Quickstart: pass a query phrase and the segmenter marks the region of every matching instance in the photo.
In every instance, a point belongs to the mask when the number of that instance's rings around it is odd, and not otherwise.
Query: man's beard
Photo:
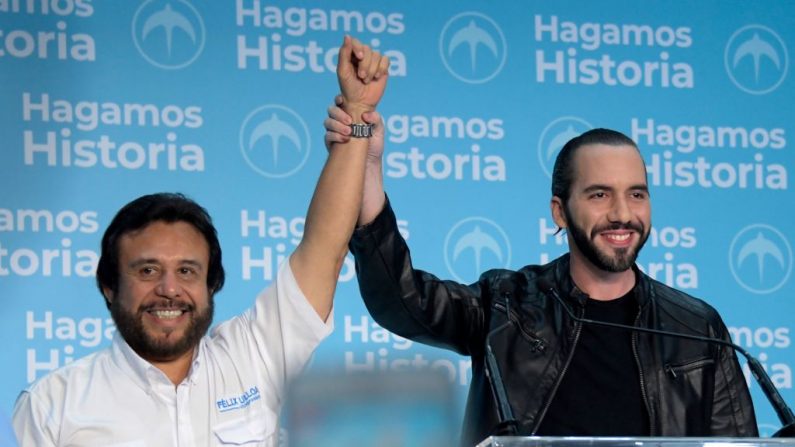
[[[148,309],[142,308],[136,313],[130,312],[123,308],[118,298],[111,301],[110,309],[111,315],[116,325],[117,329],[128,344],[138,355],[147,360],[158,360],[162,361],[172,359],[187,352],[198,344],[200,340],[207,332],[212,322],[214,311],[214,301],[210,296],[208,306],[203,312],[197,312],[194,306],[184,305],[191,311],[189,324],[181,338],[175,340],[171,337],[161,337],[153,338],[147,333],[142,320],[143,314]]]
[[[589,237],[583,228],[578,225],[569,211],[566,203],[563,207],[568,224],[567,230],[580,252],[596,267],[607,272],[622,272],[631,268],[634,264],[641,249],[648,238],[650,233],[646,233],[643,225],[634,223],[622,224],[617,223],[594,228]],[[614,255],[602,251],[594,244],[593,240],[599,232],[607,230],[616,230],[619,229],[630,229],[636,231],[641,237],[636,247],[617,248]]]

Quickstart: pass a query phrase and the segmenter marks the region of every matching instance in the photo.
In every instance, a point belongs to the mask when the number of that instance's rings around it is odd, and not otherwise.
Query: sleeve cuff
[[[365,246],[366,242],[372,240],[378,240],[384,235],[397,230],[397,220],[391,205],[389,198],[385,194],[385,200],[383,208],[379,214],[370,222],[355,229],[349,244],[349,248],[354,254]]]
[[[311,332],[319,341],[330,335],[334,328],[334,309],[332,303],[332,308],[325,322],[322,320],[315,310],[309,303],[306,297],[301,290],[292,272],[288,258],[282,264],[279,270],[277,283],[279,288],[285,293],[281,296],[286,296],[289,304],[295,311],[298,316],[304,321]]]

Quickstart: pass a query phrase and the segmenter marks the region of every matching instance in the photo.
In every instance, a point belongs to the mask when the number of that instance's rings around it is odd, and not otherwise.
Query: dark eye
[[[147,267],[142,267],[139,271],[139,272],[141,276],[152,276],[156,273],[156,269],[155,268],[150,266],[145,266]]]

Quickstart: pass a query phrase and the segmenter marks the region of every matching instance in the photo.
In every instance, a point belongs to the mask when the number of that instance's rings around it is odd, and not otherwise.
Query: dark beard
[[[632,223],[628,224],[615,224],[599,228],[594,228],[590,237],[586,235],[585,230],[578,226],[568,209],[567,204],[564,204],[563,208],[568,224],[567,232],[571,235],[576,246],[583,255],[595,266],[601,270],[614,273],[626,271],[633,266],[641,249],[647,240],[649,235],[643,226]],[[638,232],[641,236],[640,242],[634,250],[630,247],[615,250],[615,256],[611,256],[599,250],[591,240],[597,233],[608,229],[631,229]]]
[[[197,312],[192,308],[190,323],[185,333],[181,339],[174,341],[169,338],[164,341],[152,339],[147,334],[143,326],[141,317],[144,309],[135,314],[125,310],[117,299],[111,300],[110,311],[113,319],[119,332],[131,348],[142,358],[152,361],[166,361],[177,357],[187,352],[197,345],[202,337],[206,334],[212,322],[214,311],[214,300],[210,296],[208,308],[203,312]]]

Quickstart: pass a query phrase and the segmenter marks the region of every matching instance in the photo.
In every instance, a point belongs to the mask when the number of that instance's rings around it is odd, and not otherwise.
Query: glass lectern
[[[795,438],[697,438],[631,437],[546,437],[524,436],[492,436],[479,443],[477,447],[786,447],[795,447]]]

